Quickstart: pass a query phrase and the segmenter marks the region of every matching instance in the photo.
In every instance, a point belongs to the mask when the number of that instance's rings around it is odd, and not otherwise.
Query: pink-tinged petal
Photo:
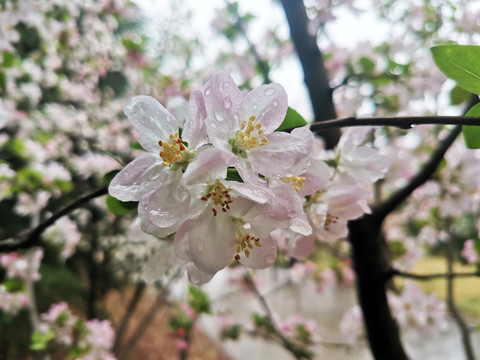
[[[186,188],[182,186],[179,186],[179,176],[175,176],[171,175],[167,183],[161,184],[163,185],[146,200],[146,211],[149,221],[154,225],[161,228],[171,227],[186,217],[190,202],[190,195]]]
[[[289,228],[293,231],[304,236],[309,236],[312,232],[312,228],[308,219],[307,214],[303,213],[298,216],[290,220],[290,224]]]
[[[307,171],[300,175],[305,178],[303,184],[303,186],[299,188],[299,195],[304,196],[311,195],[319,191],[324,189],[326,185],[329,181],[331,171],[327,164],[321,160],[314,159],[306,170]]]
[[[328,202],[329,205],[334,208],[338,211],[341,211],[362,200],[365,200],[372,196],[372,192],[360,186],[352,185],[334,185],[328,189],[324,196],[324,201]]]
[[[252,169],[251,162],[247,159],[242,158],[238,158],[238,162],[235,166],[240,176],[244,182],[249,184],[261,186],[268,186],[267,182],[258,176],[258,172]]]
[[[313,142],[308,138],[304,140],[297,137],[291,134],[282,132],[276,132],[267,136],[269,141],[266,145],[251,149],[248,156],[251,161],[253,170],[265,176],[274,178],[283,177],[298,176],[306,170],[311,160],[311,155],[313,148]]]
[[[236,156],[230,152],[216,148],[209,148],[199,152],[195,160],[191,163],[189,165],[183,176],[182,180],[185,185],[189,185],[201,183],[212,184],[218,179],[226,179],[228,167],[234,165],[236,162]]]
[[[274,83],[261,86],[251,91],[245,96],[241,105],[238,111],[239,121],[248,120],[253,114],[256,118],[255,124],[258,122],[262,124],[262,129],[265,134],[269,134],[276,130],[282,123],[284,121],[288,106],[288,100],[287,93],[281,85]]]
[[[137,131],[138,135],[138,141],[147,152],[158,153],[161,149],[157,142],[160,140],[165,140],[169,139],[169,134],[173,133],[178,131],[179,125],[175,117],[162,106],[158,101],[151,97],[142,95],[134,97],[127,102],[124,109],[125,113]]]
[[[388,160],[374,149],[364,146],[359,146],[351,153],[346,155],[340,159],[340,166],[345,173],[353,178],[360,184],[371,184],[379,179],[383,178],[389,167]]]
[[[341,153],[348,153],[355,150],[355,148],[361,144],[364,140],[368,132],[371,131],[371,127],[352,127],[346,129],[343,133],[340,139],[337,147]]]
[[[207,117],[206,109],[204,99],[200,91],[192,91],[189,101],[189,114],[185,122],[182,134],[182,139],[186,141],[190,149],[196,149],[208,142],[206,137],[205,120]]]
[[[221,212],[214,216],[212,211],[207,208],[197,219],[190,219],[184,222],[176,233],[174,243],[176,252],[179,257],[185,259],[187,258],[195,264],[199,270],[208,274],[214,274],[218,271],[226,267],[232,260],[235,250],[235,241],[236,235],[234,224],[228,216]]]
[[[168,169],[163,165],[159,156],[147,153],[134,160],[118,173],[111,182],[109,186],[109,194],[121,201],[138,201],[149,196],[162,184],[164,178],[166,178]]]
[[[277,252],[276,244],[272,238],[269,236],[260,240],[261,246],[255,246],[251,249],[248,257],[246,257],[244,253],[240,253],[240,262],[244,265],[252,269],[264,269],[274,264],[276,258]]]
[[[203,95],[209,122],[218,123],[222,126],[233,130],[238,129],[239,119],[236,118],[236,114],[238,107],[242,100],[242,94],[233,80],[230,75],[224,72],[216,72],[206,82],[203,89]]]
[[[226,150],[231,151],[232,147],[229,141],[230,138],[234,138],[238,128],[233,124],[227,126],[223,123],[215,121],[213,117],[209,116],[205,122],[205,128],[208,138],[213,145],[217,148],[221,148]]]
[[[201,271],[192,263],[187,264],[187,274],[190,282],[195,285],[200,285],[204,284],[208,282],[213,278],[214,274],[208,274]]]
[[[245,197],[258,203],[265,203],[275,195],[268,187],[261,185],[254,185],[232,181],[226,181],[225,184],[228,188],[233,190]]]
[[[138,215],[141,221],[141,230],[146,233],[157,237],[158,238],[162,239],[176,232],[180,226],[182,222],[178,222],[172,225],[172,226],[160,228],[151,223],[148,217],[147,212],[147,203],[146,199],[141,201],[140,202],[138,208]]]
[[[152,283],[159,279],[163,276],[165,272],[171,265],[170,258],[171,260],[173,249],[173,243],[166,243],[157,249],[155,253],[149,257],[143,268],[142,279],[147,283]]]
[[[309,255],[313,248],[315,240],[315,234],[310,234],[312,235],[299,237],[290,240],[289,248],[287,252],[287,257],[292,257],[301,261],[305,260],[305,258]]]

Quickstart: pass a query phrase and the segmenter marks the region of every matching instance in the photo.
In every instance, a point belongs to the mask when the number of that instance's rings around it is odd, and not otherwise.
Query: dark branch
[[[480,117],[462,116],[407,116],[403,117],[362,117],[361,118],[353,117],[343,118],[318,122],[311,124],[310,129],[314,132],[316,132],[328,129],[358,126],[390,126],[405,129],[409,129],[416,125],[430,125],[434,124],[457,125],[469,125],[480,126]]]
[[[26,236],[19,239],[7,240],[0,242],[0,252],[7,252],[22,249],[29,248],[40,243],[40,236],[46,229],[55,223],[55,221],[64,216],[81,207],[88,202],[93,199],[107,194],[109,188],[104,187],[89,194],[75,201],[66,207],[51,216],[46,220],[27,233]]]
[[[304,79],[307,86],[316,122],[319,122],[336,118],[335,110],[332,97],[332,89],[330,88],[327,73],[324,64],[322,54],[318,48],[316,36],[308,31],[309,20],[302,0],[281,0],[289,24],[291,36],[293,42],[304,72]],[[340,135],[340,130],[331,128],[317,133],[323,137],[327,148],[333,148],[338,142]]]
[[[437,279],[462,278],[460,277],[480,277],[480,271],[471,272],[457,273],[449,272],[451,273],[445,273],[423,274],[418,274],[406,272],[401,271],[397,269],[392,269],[387,276],[385,280],[387,281],[394,276],[399,276],[416,280],[421,281],[425,281]]]
[[[461,126],[457,125],[450,133],[440,144],[436,151],[425,165],[410,181],[406,186],[400,189],[386,200],[386,201],[375,207],[372,215],[379,220],[383,220],[386,216],[396,208],[416,189],[428,181],[436,170],[443,158],[446,152],[450,147],[460,133],[461,131]]]

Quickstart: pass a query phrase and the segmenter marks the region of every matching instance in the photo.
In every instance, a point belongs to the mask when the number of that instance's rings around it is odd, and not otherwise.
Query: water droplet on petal
[[[278,101],[275,100],[272,104],[275,108],[276,107],[279,105]]]
[[[224,84],[227,89],[229,87],[229,83],[227,82],[224,83]]]
[[[210,88],[206,88],[204,92],[205,96],[209,96],[211,93],[211,89]]]
[[[203,251],[205,247],[205,241],[203,240],[198,240],[196,244],[197,246],[198,251]]]
[[[274,95],[276,91],[275,89],[270,87],[271,88],[267,88],[264,93],[266,96],[270,96]]]
[[[273,264],[275,260],[275,256],[271,254],[270,254],[266,256],[265,256],[264,260],[266,264],[271,265]]]
[[[230,109],[230,108],[232,104],[231,102],[228,98],[224,100],[224,105],[227,110]]]
[[[257,98],[257,101],[261,101],[262,99],[261,95],[260,97],[259,95]]]
[[[252,104],[252,109],[255,110],[258,108],[258,105],[255,103]]]

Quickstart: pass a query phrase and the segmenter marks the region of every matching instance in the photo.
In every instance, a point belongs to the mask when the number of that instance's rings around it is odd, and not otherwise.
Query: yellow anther
[[[260,239],[253,236],[248,233],[244,225],[245,225],[244,221],[240,220],[241,219],[232,218],[236,229],[236,253],[235,257],[238,261],[240,258],[240,254],[242,251],[247,258],[251,255],[251,250],[256,246],[258,247],[262,245],[261,244]]]
[[[223,212],[227,212],[230,208],[230,204],[232,203],[231,197],[227,188],[222,184],[217,179],[214,184],[208,186],[205,195],[201,197],[201,200],[206,201],[211,200],[214,206],[220,205]],[[214,208],[212,208],[215,217],[217,214],[217,210]]]
[[[256,119],[256,117],[252,115],[248,120],[249,121],[244,120],[241,125],[240,129],[237,133],[235,141],[235,145],[247,149],[255,148],[264,145],[268,143],[268,139],[264,136],[263,137],[264,132],[261,128],[263,124],[259,123],[255,124],[253,123]]]
[[[170,142],[164,141],[159,140],[159,145],[164,148],[162,149],[159,154],[163,161],[163,165],[168,166],[176,162],[182,161],[182,151],[187,150],[183,144],[183,140],[178,137],[178,132],[169,134]]]
[[[281,177],[281,180],[286,183],[291,183],[295,190],[298,192],[300,188],[304,186],[305,177],[300,176],[296,176],[294,177]]]

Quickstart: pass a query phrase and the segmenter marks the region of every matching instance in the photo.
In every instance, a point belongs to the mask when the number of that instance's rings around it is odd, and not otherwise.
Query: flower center
[[[242,122],[240,130],[236,134],[236,138],[230,138],[229,142],[232,147],[232,152],[237,155],[246,158],[247,156],[246,150],[262,146],[268,143],[268,139],[264,136],[263,137],[264,132],[261,128],[261,123],[254,124],[255,119],[256,121],[256,116],[252,115],[249,119]]]
[[[195,156],[196,151],[187,151],[182,139],[178,137],[178,133],[176,132],[169,135],[170,141],[165,141],[159,140],[158,144],[164,149],[159,152],[159,154],[163,161],[163,165],[168,166],[174,171],[181,167],[184,171],[188,165],[193,159]]]
[[[331,230],[330,229],[330,225],[338,223],[339,217],[331,214],[327,212],[324,225],[324,229],[327,231]]]
[[[180,138],[178,138],[178,133],[176,132],[169,135],[170,143],[166,141],[159,140],[158,144],[163,148],[159,154],[163,161],[163,165],[169,166],[173,163],[182,161],[182,151],[187,150],[183,144],[183,140]]]
[[[231,217],[236,229],[236,253],[235,258],[237,261],[240,260],[240,253],[243,252],[248,259],[251,250],[256,246],[258,247],[262,245],[261,244],[260,239],[253,236],[249,234],[245,226],[245,222],[243,220]]]
[[[226,211],[230,209],[229,204],[233,202],[229,193],[228,189],[222,184],[217,179],[214,184],[208,186],[207,191],[205,195],[201,197],[201,200],[206,201],[211,200],[214,206],[220,205],[223,212],[228,212]],[[217,214],[217,210],[212,206],[212,211],[215,217]]]
[[[296,176],[292,177],[283,177],[279,178],[284,182],[287,183],[291,183],[296,191],[299,192],[299,189],[304,186],[305,177],[299,176]]]

